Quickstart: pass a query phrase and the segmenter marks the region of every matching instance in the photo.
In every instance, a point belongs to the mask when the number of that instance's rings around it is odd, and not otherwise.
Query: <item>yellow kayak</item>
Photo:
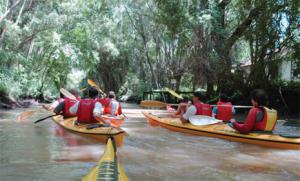
[[[109,138],[103,155],[99,162],[98,163],[82,180],[83,181],[127,181],[128,179],[125,173],[124,172],[122,165],[118,162],[117,157],[117,152],[116,148],[113,143],[115,141],[110,138]]]
[[[263,146],[268,147],[278,148],[285,149],[300,149],[300,137],[292,138],[284,137],[279,135],[264,133],[259,133],[241,134],[236,131],[227,125],[222,123],[218,124],[196,126],[189,123],[182,124],[179,118],[173,118],[169,117],[165,118],[161,118],[152,114],[148,112],[143,112],[143,113],[151,125],[158,125],[173,131],[181,132],[196,135],[213,137],[225,139],[233,141],[241,142]]]
[[[64,119],[61,115],[59,115],[53,117],[53,121],[60,126],[65,129],[74,133],[87,137],[91,137],[103,142],[107,141],[109,137],[113,137],[115,139],[117,146],[121,146],[123,142],[124,136],[126,132],[120,128],[112,127],[99,127],[95,126],[95,128],[89,129],[89,126],[92,126],[90,125],[75,125],[76,119],[78,118],[74,117]]]

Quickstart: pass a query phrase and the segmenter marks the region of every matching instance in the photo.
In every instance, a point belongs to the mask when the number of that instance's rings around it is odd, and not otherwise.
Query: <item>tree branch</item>
[[[14,9],[21,1],[22,0],[18,0],[16,1],[15,1],[9,9],[4,13],[2,17],[0,17],[0,25],[4,20]]]

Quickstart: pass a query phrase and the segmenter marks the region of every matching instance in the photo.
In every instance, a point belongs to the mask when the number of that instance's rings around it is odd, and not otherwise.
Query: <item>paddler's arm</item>
[[[102,104],[98,102],[97,103],[96,101],[95,106],[93,110],[93,116],[96,118],[101,118],[101,116],[103,112],[102,111]]]
[[[236,121],[234,121],[232,122],[233,128],[237,130],[239,132],[243,134],[247,134],[251,132],[253,130],[255,123],[256,119],[254,118],[256,118],[256,114],[257,114],[255,110],[253,109],[251,109],[248,114],[246,120],[241,124]]]
[[[76,114],[78,109],[79,103],[79,101],[77,101],[69,110],[71,114]]]
[[[185,113],[181,112],[181,116],[180,119],[182,123],[188,123],[189,121],[189,117],[194,116],[192,115],[196,115],[197,111],[196,107],[193,105],[189,107],[188,107],[187,111]]]
[[[57,105],[53,111],[54,113],[58,115],[59,114],[63,111],[64,107],[64,101],[63,101]]]

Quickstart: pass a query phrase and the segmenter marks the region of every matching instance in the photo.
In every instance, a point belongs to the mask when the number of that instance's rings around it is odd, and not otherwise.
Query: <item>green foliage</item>
[[[104,91],[113,90],[122,94],[131,94],[136,97],[141,96],[142,92],[153,88],[170,87],[174,85],[173,89],[189,90],[200,87],[208,89],[210,96],[216,95],[218,90],[228,87],[232,88],[240,95],[246,95],[250,89],[257,87],[267,88],[280,79],[278,69],[283,61],[292,61],[296,68],[292,73],[298,77],[300,73],[299,48],[299,7],[297,2],[292,0],[284,1],[270,1],[263,3],[257,0],[206,1],[186,0],[164,0],[140,1],[126,0],[122,1],[112,0],[86,0],[53,0],[51,1],[21,1],[0,23],[0,63],[1,91],[14,96],[32,96],[39,97],[55,95],[60,87],[78,87],[81,79],[90,78],[96,81]],[[0,1],[0,18],[12,5],[12,1]],[[244,71],[242,67],[235,67],[246,60],[250,60],[253,64],[249,74]],[[171,84],[171,79],[176,79],[176,85]],[[232,68],[237,70],[232,73]]]

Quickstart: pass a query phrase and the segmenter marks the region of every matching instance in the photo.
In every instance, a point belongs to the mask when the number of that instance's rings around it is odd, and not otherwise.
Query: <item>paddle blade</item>
[[[162,108],[167,106],[167,104],[163,102],[150,100],[143,100],[145,101],[141,101],[140,106],[145,107],[155,107]]]
[[[169,93],[175,97],[180,98],[178,99],[183,99],[183,97],[182,96],[178,94],[174,91],[168,88],[165,88],[165,90],[169,92]]]
[[[70,92],[63,88],[61,88],[60,91],[63,95],[73,100],[77,100],[77,98],[72,94]]]
[[[119,127],[124,123],[124,119],[120,119],[115,117],[103,116],[101,118],[97,117],[96,120],[102,122],[106,122],[106,120],[109,120],[111,125],[111,126],[115,127]]]
[[[93,80],[89,79],[87,81],[90,86],[95,87],[98,91],[104,95],[106,95],[99,87]]]
[[[23,121],[27,119],[35,113],[37,111],[28,111],[24,112],[19,115],[18,114],[17,121]]]

